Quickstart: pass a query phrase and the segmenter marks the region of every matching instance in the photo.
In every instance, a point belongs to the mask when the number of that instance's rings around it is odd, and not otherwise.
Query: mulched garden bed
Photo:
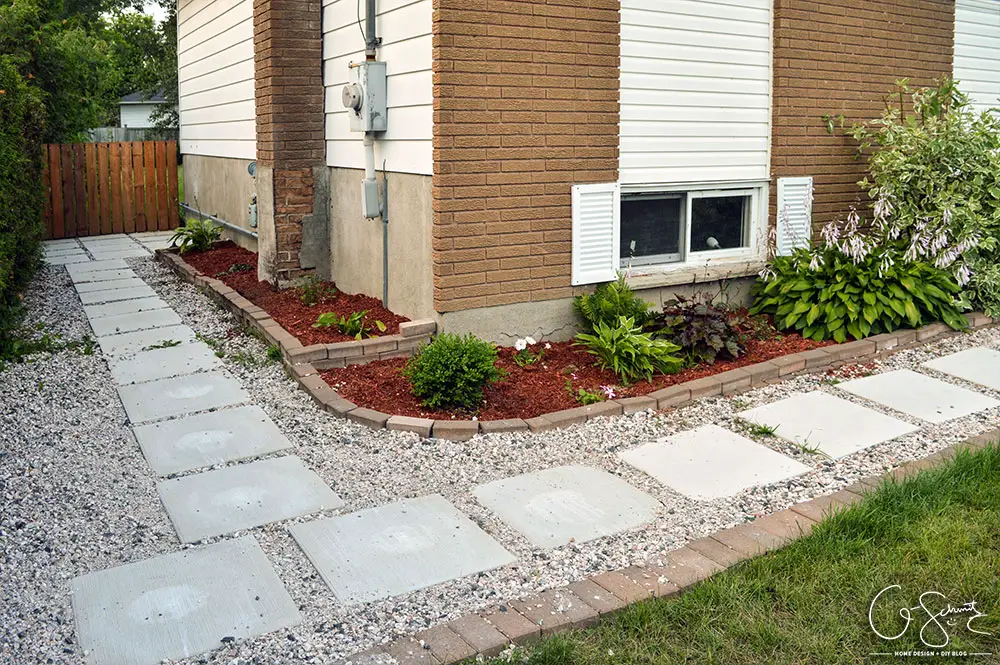
[[[376,319],[386,325],[386,331],[373,330],[373,336],[398,334],[400,323],[410,320],[384,308],[379,300],[365,295],[345,293],[334,288],[334,284],[327,282],[320,283],[328,287],[328,293],[319,296],[315,305],[305,305],[300,298],[302,291],[297,288],[279,290],[269,283],[257,279],[257,254],[238,246],[230,241],[225,241],[204,252],[190,252],[183,255],[184,260],[207,276],[215,277],[264,310],[287,331],[298,339],[304,346],[353,340],[353,338],[338,332],[336,327],[312,328],[319,314],[330,312],[345,316],[357,311],[367,310],[366,320],[373,326]]]
[[[690,367],[675,374],[655,376],[651,382],[642,381],[626,387],[619,386],[617,376],[594,366],[594,356],[570,342],[553,342],[541,361],[525,368],[518,366],[512,358],[514,348],[501,346],[497,365],[509,373],[506,379],[485,389],[485,407],[475,414],[428,409],[420,405],[420,400],[410,393],[410,385],[400,372],[409,360],[404,358],[382,360],[366,364],[328,370],[320,375],[343,397],[358,405],[391,414],[438,419],[452,417],[467,418],[474,414],[480,421],[512,418],[531,418],[555,411],[580,406],[567,389],[567,379],[571,383],[574,394],[581,387],[593,392],[602,392],[602,386],[612,386],[615,398],[639,396],[673,385],[779,357],[832,344],[805,339],[798,335],[788,334],[774,339],[748,341],[746,353],[738,359]]]

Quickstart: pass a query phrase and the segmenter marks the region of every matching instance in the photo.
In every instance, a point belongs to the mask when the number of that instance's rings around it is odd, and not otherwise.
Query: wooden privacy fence
[[[47,159],[44,175],[48,193],[45,209],[47,238],[59,238],[175,229],[178,225],[178,178],[176,141],[143,141],[145,142],[49,144],[45,146]]]

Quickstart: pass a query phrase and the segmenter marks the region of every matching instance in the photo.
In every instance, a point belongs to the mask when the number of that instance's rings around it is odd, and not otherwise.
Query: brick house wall
[[[570,297],[571,184],[618,180],[618,126],[619,0],[434,0],[433,10],[434,119],[433,232],[434,304],[438,313]]]
[[[863,0],[774,0],[774,70],[770,208],[769,217],[773,224],[776,217],[776,178],[790,176],[814,176],[813,233],[829,221],[845,217],[853,204],[860,209],[868,203],[868,197],[857,185],[868,169],[864,159],[855,159],[857,143],[839,133],[830,136],[821,116],[843,114],[849,123],[878,117],[884,109],[884,100],[898,79],[909,77],[912,86],[931,85],[935,79],[952,73],[955,2],[947,0],[886,0],[876,3]]]
[[[257,123],[258,194],[260,246],[259,272],[263,278],[282,283],[300,277],[316,264],[302,258],[304,226],[327,215],[324,196],[317,196],[317,185],[325,181],[324,98],[322,71],[321,0],[254,0],[255,103]]]

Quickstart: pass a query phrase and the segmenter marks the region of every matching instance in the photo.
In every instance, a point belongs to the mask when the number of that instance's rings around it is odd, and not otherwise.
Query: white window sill
[[[667,266],[634,266],[630,269],[623,268],[627,283],[634,289],[643,289],[701,283],[752,276],[756,277],[762,268],[766,265],[764,261],[756,258],[723,262],[719,261],[708,263]]]

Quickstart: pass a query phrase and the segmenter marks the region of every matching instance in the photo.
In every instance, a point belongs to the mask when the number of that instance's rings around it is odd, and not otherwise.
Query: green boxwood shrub
[[[438,335],[412,358],[404,370],[404,374],[411,384],[413,394],[422,399],[422,404],[432,408],[460,407],[471,410],[479,409],[483,401],[483,391],[486,385],[499,381],[502,377],[502,371],[494,365],[498,356],[497,348],[491,343],[469,334],[463,337],[455,334],[443,333]]]
[[[12,58],[0,54],[0,359],[13,353],[13,330],[17,327],[21,308],[21,292],[31,277],[38,263],[43,229],[44,192],[41,175],[42,165],[41,139],[43,130],[44,109],[35,91],[28,87]]]
[[[792,255],[772,259],[769,277],[760,279],[754,286],[755,299],[751,312],[771,314],[778,329],[799,331],[806,338],[844,342],[849,336],[858,339],[908,326],[914,328],[940,320],[955,329],[965,329],[969,324],[956,305],[955,297],[961,289],[950,274],[927,263],[898,261],[890,266],[882,265],[882,257],[870,254],[860,259],[848,257],[835,247],[796,250]]]

